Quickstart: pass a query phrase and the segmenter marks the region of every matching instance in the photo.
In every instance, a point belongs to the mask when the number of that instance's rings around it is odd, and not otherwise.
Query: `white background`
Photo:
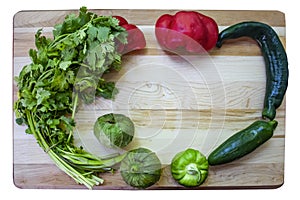
[[[208,200],[213,199],[261,199],[266,198],[271,199],[276,199],[291,198],[286,195],[300,196],[296,193],[299,187],[299,162],[300,142],[299,105],[299,88],[298,81],[300,78],[299,67],[300,69],[299,38],[299,4],[294,0],[287,0],[283,1],[273,0],[173,0],[112,0],[108,1],[102,0],[88,0],[84,1],[74,0],[70,1],[66,0],[53,0],[49,1],[35,0],[10,0],[3,3],[0,13],[0,18],[1,28],[0,35],[1,39],[0,48],[0,85],[1,89],[0,106],[0,121],[1,125],[0,138],[0,186],[1,198],[39,199],[69,199],[103,199],[141,199],[150,198],[186,199],[190,198],[199,200],[204,199]],[[211,10],[278,10],[286,13],[286,45],[289,64],[290,75],[287,96],[286,134],[285,157],[285,182],[283,186],[277,189],[259,190],[230,190],[170,191],[106,191],[70,190],[26,190],[16,188],[13,183],[13,170],[12,153],[13,149],[12,136],[12,85],[13,19],[14,14],[22,10],[46,10],[69,9],[78,9],[83,5],[90,9],[178,9],[182,10],[186,9]]]

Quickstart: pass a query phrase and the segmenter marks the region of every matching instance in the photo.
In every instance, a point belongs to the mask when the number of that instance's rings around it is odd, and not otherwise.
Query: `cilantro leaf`
[[[97,27],[97,40],[101,41],[99,42],[103,42],[105,41],[109,38],[109,34],[111,30],[109,27],[103,27],[99,26],[101,27]]]
[[[70,61],[63,61],[59,63],[59,68],[65,71],[67,70],[67,68],[73,63]]]
[[[37,105],[39,105],[44,102],[48,99],[50,98],[51,92],[48,91],[43,88],[38,88],[37,91],[36,97],[37,101]]]

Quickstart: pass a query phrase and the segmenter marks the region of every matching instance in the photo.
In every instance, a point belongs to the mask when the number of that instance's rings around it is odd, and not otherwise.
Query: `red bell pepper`
[[[207,51],[211,50],[216,44],[218,37],[218,27],[216,22],[211,18],[200,13],[193,11],[178,11],[175,15],[165,14],[159,17],[155,25],[155,34],[158,41],[162,48],[165,49],[178,52],[183,50],[192,53],[198,53],[203,52],[203,49]]]
[[[120,16],[112,16],[119,20],[119,25],[126,29],[126,30],[128,34],[127,39],[127,43],[125,44],[118,43],[118,50],[121,54],[125,54],[132,51],[141,49],[145,48],[146,44],[146,41],[143,33],[137,26],[133,24],[129,24],[126,19]]]

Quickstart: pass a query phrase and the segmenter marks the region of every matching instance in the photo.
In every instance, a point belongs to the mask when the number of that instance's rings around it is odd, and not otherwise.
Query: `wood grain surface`
[[[125,150],[143,146],[151,149],[157,153],[164,166],[161,180],[148,189],[185,189],[174,181],[170,173],[169,165],[172,158],[176,153],[189,147],[195,148],[207,155],[223,141],[234,133],[244,128],[256,120],[260,118],[265,90],[265,65],[259,48],[255,42],[247,38],[243,38],[227,42],[221,49],[215,48],[200,59],[195,57],[187,58],[162,51],[156,41],[154,33],[154,23],[159,16],[166,13],[174,14],[177,10],[90,10],[100,15],[120,15],[124,17],[131,23],[136,24],[144,32],[147,43],[146,49],[133,52],[123,56],[123,67],[121,71],[105,75],[106,80],[116,81],[119,93],[114,101],[97,99],[94,104],[81,106],[76,116],[77,126],[75,133],[75,144],[81,145],[89,151],[100,156],[106,156],[116,151],[103,148],[92,135],[92,126],[97,117],[108,112],[123,113],[132,118],[136,128],[136,134],[133,141]],[[210,167],[208,177],[204,184],[194,189],[235,188],[275,188],[281,186],[284,181],[285,110],[285,100],[278,110],[276,118],[279,124],[272,138],[266,143],[247,156],[228,164]],[[32,135],[25,134],[25,127],[14,124],[13,141],[14,151],[13,168],[13,177],[15,185],[20,188],[84,188],[57,168],[49,157],[37,144]],[[29,48],[34,48],[34,34],[39,28],[43,28],[43,34],[50,37],[53,26],[57,23],[61,23],[66,15],[74,11],[52,11],[22,11],[15,14],[14,21],[14,27],[13,72],[16,77],[23,66],[31,62],[28,54]],[[251,20],[264,22],[272,26],[279,36],[281,40],[285,45],[285,18],[284,13],[273,11],[228,11],[198,10],[202,13],[208,15],[216,20],[220,30],[238,22]],[[114,173],[104,173],[100,175],[105,181],[103,185],[94,187],[94,189],[133,189],[123,181],[118,171]],[[14,82],[14,100],[17,100],[17,86]]]

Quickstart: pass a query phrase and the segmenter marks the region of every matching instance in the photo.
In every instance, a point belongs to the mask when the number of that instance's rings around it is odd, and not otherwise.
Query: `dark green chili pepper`
[[[209,165],[213,165],[224,164],[230,162],[239,158],[253,151],[272,137],[274,131],[277,126],[278,122],[274,120],[269,122],[260,120],[256,121],[246,128],[236,133],[224,142],[211,153],[208,158]]]
[[[257,41],[260,47],[265,61],[266,67],[266,76],[267,76],[265,97],[264,102],[264,107],[262,113],[262,117],[272,120],[276,117],[276,110],[281,104],[283,100],[288,84],[288,65],[287,56],[284,48],[278,36],[274,30],[268,25],[263,23],[257,22],[242,22],[229,27],[222,31],[219,36],[216,46],[221,47],[224,41],[228,39],[233,39],[245,36],[249,37]]]

